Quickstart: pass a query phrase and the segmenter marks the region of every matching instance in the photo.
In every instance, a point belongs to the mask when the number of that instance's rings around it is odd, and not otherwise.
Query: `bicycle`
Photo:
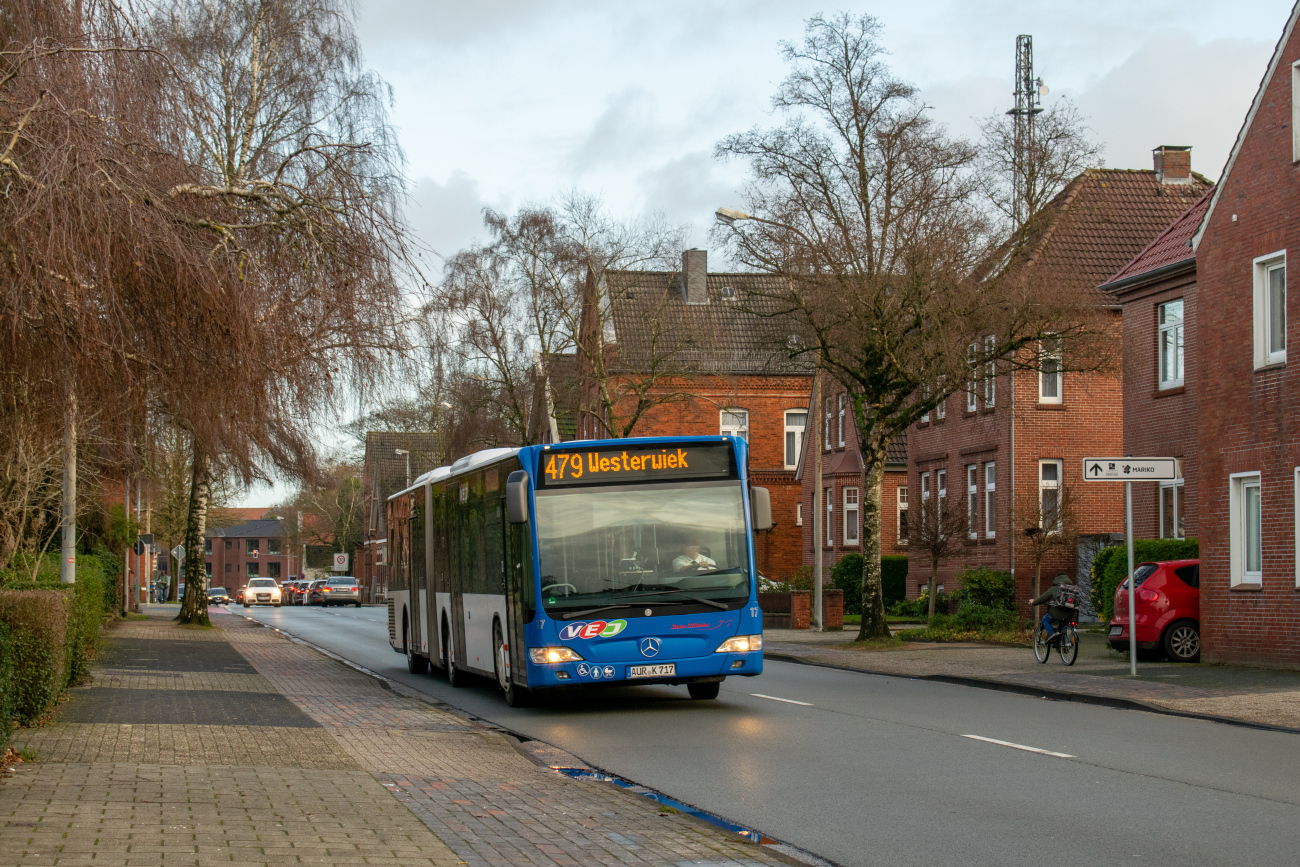
[[[1068,666],[1073,665],[1077,659],[1079,643],[1078,635],[1074,622],[1062,623],[1057,626],[1054,633],[1049,637],[1040,619],[1034,630],[1034,651],[1037,661],[1044,665],[1050,657],[1051,649],[1055,646],[1062,662]]]

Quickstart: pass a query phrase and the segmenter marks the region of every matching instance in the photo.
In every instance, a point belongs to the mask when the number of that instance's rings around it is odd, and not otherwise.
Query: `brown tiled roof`
[[[893,439],[887,447],[886,456],[886,465],[899,464],[906,465],[907,461],[907,433],[905,430]]]
[[[672,365],[691,371],[714,373],[812,373],[809,364],[790,358],[783,348],[790,335],[782,331],[781,319],[764,316],[781,308],[773,297],[781,293],[785,285],[784,277],[754,273],[708,273],[706,284],[709,303],[687,305],[680,284],[680,273],[663,271],[606,271],[614,336],[620,356],[631,365],[640,366],[656,357],[663,358],[671,352]]]
[[[1069,183],[1038,215],[1011,268],[1047,269],[1053,282],[1066,289],[1095,289],[1129,262],[1213,186],[1205,177],[1194,173],[1191,184],[1161,184],[1153,170],[1088,169]]]
[[[389,496],[406,487],[406,456],[396,454],[396,448],[410,451],[410,479],[412,483],[422,474],[439,466],[436,434],[421,432],[384,432],[367,431],[363,472],[363,493],[370,508],[377,481],[378,497],[374,504],[383,504]],[[383,505],[378,506],[376,526],[382,530],[385,526]]]
[[[1207,210],[1212,197],[1208,191],[1179,217],[1161,234],[1132,260],[1107,280],[1100,288],[1108,292],[1118,288],[1120,284],[1134,282],[1144,275],[1185,262],[1194,261],[1195,254],[1191,247],[1191,240]]]

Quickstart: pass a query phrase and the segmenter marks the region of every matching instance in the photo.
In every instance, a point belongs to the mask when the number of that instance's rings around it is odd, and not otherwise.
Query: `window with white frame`
[[[1184,497],[1184,479],[1176,479],[1171,481],[1160,481],[1159,496],[1159,522],[1160,538],[1184,539],[1184,519],[1183,515]]]
[[[966,412],[973,412],[977,410],[978,385],[977,360],[978,346],[976,342],[968,345],[968,359],[969,375],[966,390]]]
[[[859,506],[859,487],[845,487],[843,491],[843,510],[844,516],[843,541],[846,546],[859,544],[860,529]]]
[[[802,451],[808,415],[807,410],[791,410],[784,413],[785,453],[785,469],[796,469]]]
[[[824,491],[824,496],[826,507],[826,544],[831,547],[834,543],[833,526],[833,505],[834,499],[833,488],[826,488]]]
[[[1062,529],[1061,500],[1062,462],[1054,460],[1041,460],[1039,464],[1040,516],[1040,527],[1050,533],[1058,532]]]
[[[984,374],[984,401],[985,407],[995,407],[996,393],[996,363],[993,359],[996,348],[996,336],[988,335],[985,339],[985,348],[986,358]]]
[[[1184,326],[1183,322],[1184,306],[1183,298],[1158,305],[1159,389],[1165,389],[1178,387],[1184,385]]]
[[[991,539],[996,537],[996,479],[994,462],[988,462],[984,464],[985,512],[984,529],[985,537]]]
[[[977,539],[977,519],[979,494],[978,483],[978,465],[972,464],[966,466],[967,484],[967,510],[968,538]]]
[[[1286,361],[1286,250],[1254,259],[1254,361],[1257,368]]]
[[[942,511],[947,493],[946,484],[946,469],[941,469],[936,471],[935,476],[935,484],[938,504],[938,508]]]
[[[1245,585],[1258,585],[1262,583],[1262,496],[1261,475],[1257,472],[1231,474],[1230,479],[1230,573],[1232,586]]]
[[[822,447],[825,450],[830,450],[832,441],[831,439],[832,429],[832,398],[828,395],[824,401],[824,425]]]
[[[1062,369],[1061,340],[1057,338],[1049,338],[1040,342],[1039,359],[1039,403],[1048,404],[1062,404]]]
[[[723,409],[720,413],[720,434],[724,436],[733,436],[747,441],[749,430],[749,414],[747,410],[741,409]]]
[[[1293,162],[1300,162],[1300,61],[1293,63],[1291,80],[1292,84],[1292,92],[1291,97],[1292,101],[1291,112],[1292,116]],[[1298,556],[1300,558],[1300,549],[1298,549]]]
[[[837,438],[839,447],[844,447],[845,443],[846,413],[846,393],[842,392],[838,396],[838,418],[837,422],[838,426],[838,434]]]
[[[923,513],[927,506],[930,496],[930,476],[929,472],[924,472],[920,474],[921,493],[921,507]]]
[[[795,522],[796,526],[802,526],[802,503],[796,503],[796,511]]]
[[[906,545],[908,540],[908,485],[900,485],[897,490],[898,539],[899,545]],[[1300,469],[1297,474],[1300,479]]]
[[[921,387],[921,401],[928,401],[931,395],[931,390],[928,384]],[[931,412],[928,408],[920,417],[920,423],[929,423],[931,419]]]

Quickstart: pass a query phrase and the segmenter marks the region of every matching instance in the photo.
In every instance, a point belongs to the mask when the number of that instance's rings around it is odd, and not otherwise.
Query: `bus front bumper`
[[[528,663],[528,687],[534,689],[569,686],[579,686],[657,684],[679,684],[702,680],[715,681],[727,676],[754,676],[762,673],[762,651],[741,653],[714,653],[707,656],[681,659],[608,662],[595,662],[591,661],[549,664]],[[675,671],[666,675],[639,676],[633,669],[672,663]]]

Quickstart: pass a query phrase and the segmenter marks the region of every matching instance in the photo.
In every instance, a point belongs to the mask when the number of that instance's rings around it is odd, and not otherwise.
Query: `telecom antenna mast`
[[[1032,35],[1022,34],[1016,40],[1015,107],[1007,112],[1014,120],[1013,195],[1013,229],[1017,232],[1031,215],[1027,213],[1027,193],[1033,182],[1033,168],[1032,164],[1035,118],[1041,111],[1041,97],[1049,92],[1041,78],[1035,78],[1033,70],[1033,58]]]

